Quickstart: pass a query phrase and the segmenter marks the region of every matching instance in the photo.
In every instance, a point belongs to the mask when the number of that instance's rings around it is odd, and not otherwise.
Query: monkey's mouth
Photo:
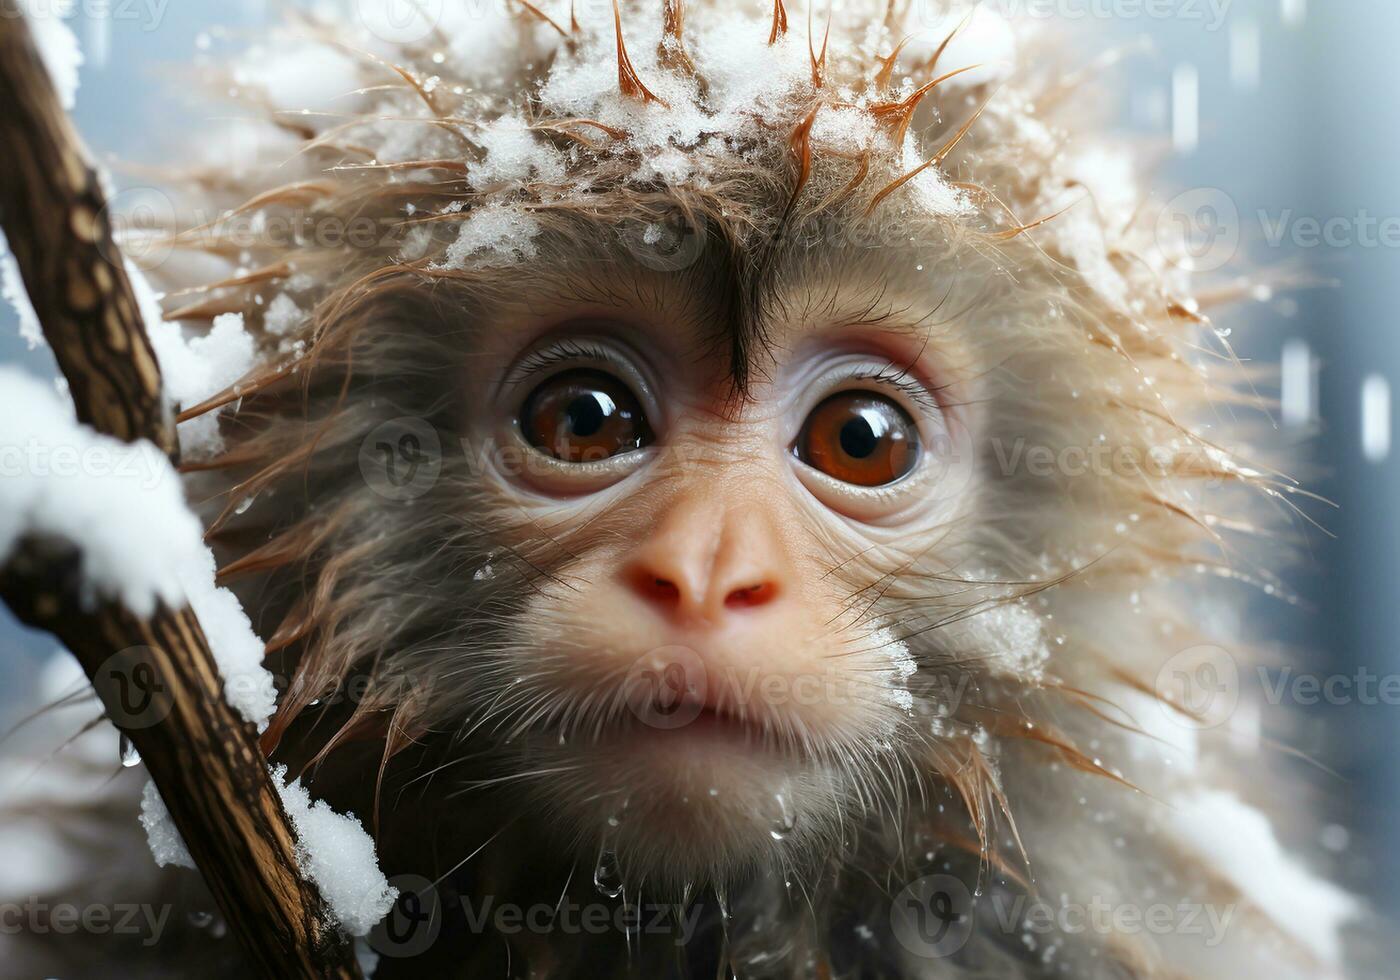
[[[753,681],[742,683],[712,674],[710,683],[687,684],[684,677],[672,683],[657,683],[653,678],[626,678],[620,684],[610,678],[564,677],[554,690],[550,712],[540,712],[524,730],[530,732],[532,743],[543,750],[558,746],[569,751],[592,747],[626,756],[640,754],[661,761],[694,751],[702,755],[747,752],[757,757],[782,757],[789,761],[815,760],[840,751],[863,737],[866,718],[848,709],[844,701],[804,701],[784,688]],[[780,696],[768,697],[767,687],[777,690]]]
[[[708,747],[731,751],[766,751],[789,756],[803,755],[802,742],[793,736],[794,726],[766,704],[736,704],[706,699],[683,698],[676,699],[654,698],[629,704],[629,711],[610,730],[604,729],[605,741],[609,735],[634,743],[647,743],[669,747],[681,743],[699,748]]]

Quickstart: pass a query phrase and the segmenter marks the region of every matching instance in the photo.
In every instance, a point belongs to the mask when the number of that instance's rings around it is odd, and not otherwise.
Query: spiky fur
[[[432,57],[438,38],[362,57],[334,23],[306,22],[300,32],[350,50],[369,94],[345,121],[273,113],[287,143],[237,174],[210,168],[189,184],[191,215],[175,246],[238,264],[226,279],[195,282],[176,261],[155,273],[188,292],[166,312],[192,326],[233,310],[264,340],[267,366],[186,416],[221,409],[222,453],[185,462],[193,494],[210,503],[210,533],[285,685],[265,749],[306,769],[315,792],[368,817],[387,871],[426,874],[450,902],[488,894],[523,904],[592,892],[589,864],[599,830],[540,816],[532,782],[570,778],[515,751],[512,740],[549,723],[577,739],[616,705],[561,705],[510,685],[549,670],[548,596],[567,587],[576,540],[522,525],[481,483],[460,430],[451,367],[470,357],[495,319],[567,296],[663,305],[674,298],[635,262],[639,230],[660,223],[704,234],[704,255],[675,275],[695,293],[718,298],[733,329],[715,334],[739,400],[765,362],[764,322],[844,303],[889,318],[910,291],[925,299],[932,331],[975,392],[977,475],[936,548],[892,560],[831,550],[832,573],[844,590],[853,645],[891,629],[916,655],[915,708],[885,745],[852,742],[833,748],[834,783],[795,841],[777,842],[764,862],[716,855],[690,891],[660,874],[627,885],[707,909],[694,942],[447,934],[418,962],[382,960],[381,977],[445,968],[463,976],[712,975],[724,961],[740,976],[1175,976],[1324,975],[1341,965],[1254,905],[1246,890],[1171,830],[1171,802],[1238,778],[1226,737],[1166,723],[1156,675],[1178,651],[1224,639],[1209,629],[1211,594],[1232,577],[1276,585],[1244,556],[1263,495],[1283,500],[1293,485],[1238,461],[1242,447],[1200,427],[1215,408],[1243,402],[1231,360],[1148,221],[1083,193],[1066,162],[1077,115],[1100,100],[1097,76],[1035,50],[1004,87],[924,85],[964,66],[929,59],[895,74],[904,10],[897,5],[838,10],[827,41],[819,10],[810,43],[811,82],[780,104],[755,105],[744,138],[708,149],[694,180],[638,179],[646,158],[617,123],[552,117],[537,90],[576,33],[521,5],[517,46],[488,85],[459,84]],[[926,873],[952,874],[990,896],[1037,895],[1057,903],[1208,902],[1245,909],[1219,947],[1191,935],[1042,935],[985,922],[957,955],[929,961],[910,954],[891,934],[890,896]],[[616,20],[619,90],[649,114],[669,111],[668,94],[694,70],[682,24],[729,14],[706,3],[686,17],[668,3],[656,53],[634,41],[633,26],[660,13],[626,4]],[[395,503],[365,481],[357,454],[377,428],[406,416],[427,421],[443,437],[442,474],[425,496]],[[521,111],[567,164],[563,173],[481,187],[470,182],[481,125]],[[364,217],[389,240],[368,249],[233,239],[234,218],[275,219],[302,210],[315,222]],[[506,205],[539,225],[527,255],[448,260],[460,224],[481,208]],[[1017,444],[1061,449],[1110,445],[1158,468],[1037,476],[1004,462]],[[886,136],[854,152],[813,138],[818,111],[836,106],[868,114]],[[362,132],[419,126],[418,158],[383,159],[362,147]],[[1006,656],[1007,614],[1035,621],[1049,653],[1043,663]],[[294,339],[262,332],[264,310],[279,292],[312,312]],[[967,205],[953,214],[931,211],[909,178],[927,164]],[[635,867],[664,868],[667,837],[652,834],[631,857]],[[1162,734],[1202,755],[1199,765],[1163,763]],[[1096,242],[1056,234],[1054,214],[1066,206]],[[580,261],[580,251],[620,272],[600,281]],[[771,8],[772,38],[782,38],[789,11]]]

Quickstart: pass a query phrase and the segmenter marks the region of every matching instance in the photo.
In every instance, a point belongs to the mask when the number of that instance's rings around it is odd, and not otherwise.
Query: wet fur
[[[366,216],[395,233],[385,250],[251,249],[242,281],[202,283],[168,308],[195,325],[220,310],[239,310],[255,332],[268,297],[285,290],[310,309],[302,359],[279,355],[225,398],[222,456],[185,462],[193,497],[205,502],[224,580],[243,596],[285,690],[264,748],[307,774],[316,792],[375,827],[385,870],[437,879],[443,901],[597,901],[591,867],[601,831],[544,808],[532,784],[570,776],[536,766],[519,742],[535,730],[581,738],[617,705],[574,710],[533,697],[531,683],[558,652],[539,613],[568,584],[576,540],[519,524],[472,470],[471,447],[462,445],[453,373],[505,310],[592,299],[658,304],[629,246],[641,226],[660,219],[704,230],[704,257],[678,275],[681,291],[715,321],[715,353],[730,365],[736,401],[765,366],[765,321],[850,302],[891,317],[891,269],[917,289],[938,289],[929,335],[947,344],[977,392],[979,474],[938,547],[895,563],[831,550],[853,648],[890,627],[917,657],[916,709],[888,742],[834,745],[828,785],[796,840],[776,842],[765,860],[719,853],[685,883],[665,874],[667,836],[642,834],[621,863],[653,871],[628,881],[624,900],[697,903],[702,910],[696,939],[470,935],[452,910],[444,936],[417,962],[383,958],[377,976],[713,976],[722,961],[744,977],[1231,976],[1308,957],[1259,912],[1219,950],[1202,950],[1187,937],[1058,936],[1056,953],[985,923],[958,956],[931,962],[908,956],[890,934],[890,897],[924,873],[948,873],[990,893],[1243,901],[1231,884],[1161,831],[1163,800],[1199,778],[1142,761],[1140,720],[1160,665],[1179,650],[1210,639],[1199,611],[1222,574],[1267,578],[1228,521],[1254,522],[1264,494],[1288,494],[1292,485],[1238,463],[1197,428],[1215,407],[1243,402],[1227,354],[1174,275],[1143,262],[1154,229],[1100,225],[1108,259],[1126,284],[1128,303],[1116,305],[1091,287],[1051,236],[1019,228],[1060,184],[1057,153],[991,111],[977,120],[942,165],[980,204],[970,218],[922,215],[899,194],[900,162],[808,154],[800,131],[811,107],[842,85],[864,85],[878,66],[833,58],[807,103],[767,108],[767,137],[706,187],[635,184],[630,159],[588,126],[541,131],[562,147],[583,141],[569,180],[590,180],[593,194],[561,198],[531,185],[506,190],[545,224],[534,259],[509,268],[435,270],[462,217],[481,201],[453,167],[428,164],[395,181],[355,158],[353,131],[277,118],[304,145],[294,164],[225,179],[212,171],[191,183],[191,200],[215,211],[257,197],[259,212],[304,205],[316,215]],[[395,504],[366,485],[357,454],[376,427],[401,417],[425,418],[442,437],[442,476],[425,496]],[[992,439],[1003,445],[1177,447],[1165,474],[1045,478],[998,471]],[[1035,92],[1035,120],[1061,135],[1099,94],[1096,80],[1048,60],[1018,77],[1016,92]],[[1043,621],[1051,656],[1042,673],[1010,670],[975,627],[980,617],[1022,603]],[[989,87],[921,99],[913,127],[932,156],[993,93]],[[426,96],[441,116],[503,111],[517,99],[511,86],[460,107]],[[405,85],[393,72],[366,59],[366,84]],[[233,257],[215,229],[182,241]],[[431,234],[421,258],[400,261],[398,242]],[[471,158],[470,142],[443,135],[445,159]],[[404,49],[401,64],[427,75],[421,50]],[[1229,751],[1208,747],[1229,784]],[[966,692],[948,715],[947,690]],[[426,218],[459,201],[460,214]],[[607,535],[606,515],[585,534]]]

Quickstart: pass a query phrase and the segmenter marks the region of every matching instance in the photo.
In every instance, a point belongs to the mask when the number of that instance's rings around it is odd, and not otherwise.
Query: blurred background
[[[1274,442],[1297,449],[1292,466],[1309,488],[1337,505],[1307,507],[1326,532],[1295,519],[1291,524],[1304,543],[1302,563],[1279,571],[1300,601],[1257,595],[1239,613],[1282,659],[1303,666],[1243,678],[1244,707],[1259,765],[1273,771],[1299,766],[1313,792],[1305,805],[1322,813],[1321,824],[1306,823],[1309,842],[1282,826],[1282,840],[1335,863],[1330,871],[1353,889],[1369,894],[1393,918],[1400,912],[1400,764],[1395,747],[1400,744],[1400,602],[1394,592],[1400,556],[1400,516],[1393,511],[1400,466],[1392,449],[1393,385],[1400,385],[1400,180],[1400,75],[1395,71],[1400,4],[1370,0],[986,0],[994,10],[1077,19],[1127,53],[1100,101],[1119,112],[1117,127],[1138,139],[1159,162],[1147,207],[1189,227],[1202,268],[1216,268],[1233,256],[1236,268],[1308,286],[1254,287],[1252,301],[1227,311],[1216,324],[1242,358],[1263,364],[1260,394],[1279,398]],[[221,32],[234,35],[280,16],[280,4],[255,0],[78,0],[68,18],[86,55],[74,117],[89,146],[121,179],[124,164],[154,163],[174,151],[192,108],[180,101],[176,66],[200,55]],[[56,649],[53,640],[20,627],[0,606],[0,732],[37,705],[39,669]],[[19,336],[13,311],[0,303],[0,359],[48,376],[56,371],[47,350],[31,350]],[[1314,699],[1292,684],[1299,672],[1340,681]],[[153,142],[149,133],[164,118],[173,128]]]

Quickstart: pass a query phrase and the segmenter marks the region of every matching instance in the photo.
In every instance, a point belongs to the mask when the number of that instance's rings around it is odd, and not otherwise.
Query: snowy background
[[[1241,250],[1257,267],[1314,273],[1338,287],[1276,293],[1228,319],[1241,355],[1284,367],[1261,391],[1281,396],[1280,438],[1304,444],[1316,465],[1308,485],[1340,506],[1312,511],[1336,538],[1305,528],[1308,563],[1284,576],[1308,602],[1302,609],[1260,597],[1249,612],[1268,639],[1320,677],[1343,677],[1351,694],[1307,705],[1292,697],[1271,704],[1267,690],[1246,690],[1244,709],[1259,714],[1259,765],[1272,768],[1308,765],[1270,747],[1271,737],[1284,741],[1337,773],[1317,780],[1324,827],[1319,843],[1349,886],[1371,893],[1393,913],[1400,911],[1399,766],[1393,746],[1400,735],[1400,703],[1367,704],[1362,679],[1400,676],[1400,605],[1394,594],[1400,571],[1400,519],[1391,506],[1400,482],[1400,463],[1391,451],[1392,385],[1400,386],[1400,182],[1394,178],[1400,156],[1400,79],[1394,74],[1394,39],[1400,36],[1400,4],[1366,0],[987,0],[995,10],[1056,10],[1117,41],[1146,37],[1152,50],[1130,56],[1120,73],[1121,126],[1162,149],[1154,209],[1182,214],[1198,226],[1206,261],[1227,257],[1238,232]],[[157,163],[178,149],[190,107],[181,100],[176,66],[197,54],[216,25],[235,35],[276,15],[276,3],[148,0],[79,0],[68,19],[87,52],[74,118],[90,146],[121,178],[121,162]],[[34,681],[55,643],[20,627],[0,608],[0,732],[34,701]],[[45,376],[55,371],[50,355],[21,341],[10,309],[0,306],[0,360]],[[171,119],[175,127],[151,140],[160,119]]]

